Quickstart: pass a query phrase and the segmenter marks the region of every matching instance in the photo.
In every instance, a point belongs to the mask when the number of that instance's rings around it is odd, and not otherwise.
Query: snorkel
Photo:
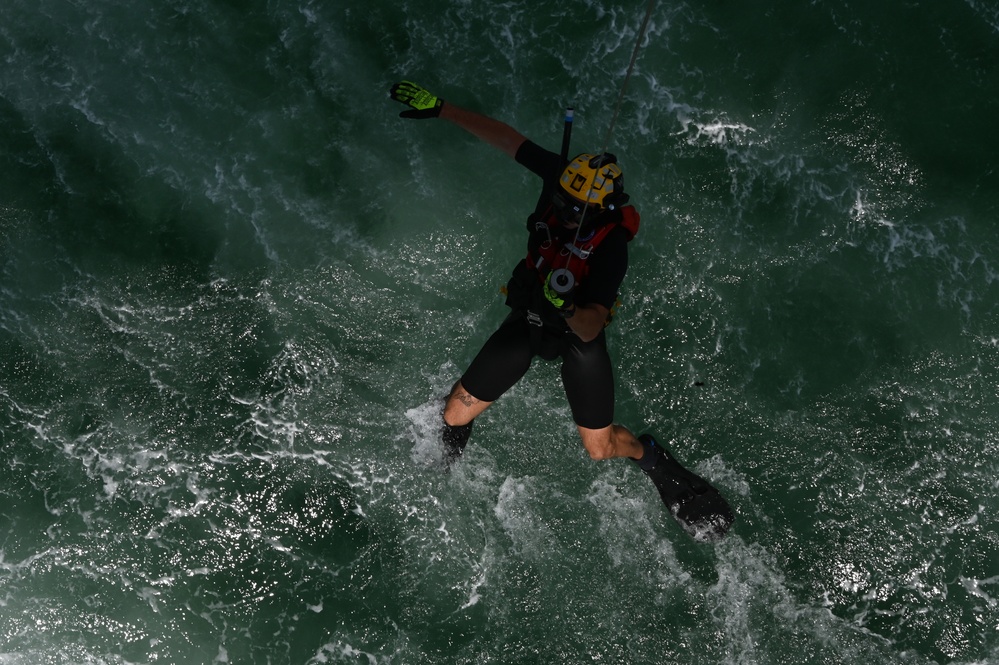
[[[566,107],[563,135],[560,157],[560,171],[565,168],[568,162],[568,153],[574,117],[574,111],[573,107]]]
[[[554,188],[560,187],[558,179],[568,163],[568,154],[574,117],[574,107],[566,107],[565,117],[560,157],[559,174],[556,179]],[[575,279],[571,271],[563,268],[549,273],[549,288],[560,296],[564,296],[573,290],[575,283]]]

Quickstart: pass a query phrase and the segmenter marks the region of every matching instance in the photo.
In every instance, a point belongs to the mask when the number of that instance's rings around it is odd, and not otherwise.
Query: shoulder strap
[[[623,227],[627,233],[627,238],[629,242],[633,239],[639,230],[640,222],[640,216],[636,209],[632,206],[626,206],[619,209],[620,215],[620,220],[603,225],[587,243],[592,248],[596,248],[613,229],[619,226]]]
[[[622,218],[620,225],[625,228],[629,235],[628,241],[633,239],[639,230],[640,224],[640,216],[636,209],[632,206],[625,206],[620,209],[622,214]]]

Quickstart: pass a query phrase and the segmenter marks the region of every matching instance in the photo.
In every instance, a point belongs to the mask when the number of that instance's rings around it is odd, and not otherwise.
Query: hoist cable
[[[602,150],[598,154],[598,159],[605,155],[610,144],[611,138],[618,119],[621,107],[646,33],[648,28],[655,5],[655,0],[649,0],[647,8],[638,33],[626,74],[625,75],[605,137]],[[583,210],[579,220],[573,243],[574,247],[579,241],[580,233],[583,228],[587,212],[590,206],[589,199],[593,186],[592,181],[585,194]],[[567,155],[568,146],[564,140],[563,145],[563,154]],[[572,259],[573,253],[569,255],[566,270]],[[567,126],[571,126],[571,114],[567,119]],[[557,284],[551,284],[551,288],[558,290]]]

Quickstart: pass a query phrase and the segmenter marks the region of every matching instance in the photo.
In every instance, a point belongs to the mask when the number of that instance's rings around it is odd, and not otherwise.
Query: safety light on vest
[[[549,288],[561,296],[571,292],[575,285],[575,279],[571,271],[563,268],[552,272],[549,279]]]

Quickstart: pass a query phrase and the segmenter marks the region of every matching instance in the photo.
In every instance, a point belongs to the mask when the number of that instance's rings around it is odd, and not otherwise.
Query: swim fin
[[[653,468],[644,471],[654,483],[663,501],[674,517],[696,541],[714,541],[724,536],[734,523],[735,517],[731,507],[718,490],[705,480],[684,467],[661,445],[648,433],[638,437],[644,446],[650,446],[659,454]]]
[[[466,425],[460,426],[455,426],[449,425],[442,417],[443,425],[441,433],[441,437],[444,449],[444,456],[443,460],[445,469],[448,470],[461,456],[469,438],[474,424],[474,419]]]

